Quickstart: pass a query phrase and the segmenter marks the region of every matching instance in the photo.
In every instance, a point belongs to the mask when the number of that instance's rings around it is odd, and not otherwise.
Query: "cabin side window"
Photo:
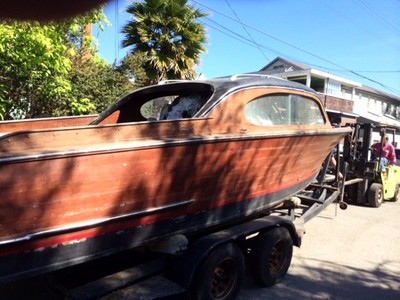
[[[201,109],[214,93],[214,89],[212,85],[204,83],[184,81],[173,83],[166,83],[148,87],[141,88],[122,98],[105,111],[99,115],[99,117],[91,123],[91,125],[104,124],[114,124],[134,122],[156,121],[163,120],[172,120],[186,118],[193,118],[199,113]]]
[[[160,116],[164,114],[165,109],[170,105],[176,96],[167,96],[163,97],[160,97],[146,102],[141,106],[140,111],[141,115],[148,120],[157,120],[161,119]]]
[[[195,114],[201,107],[204,103],[201,95],[195,94],[190,95],[186,95],[182,96],[178,95],[174,96],[161,97],[156,99],[153,99],[145,103],[142,106],[140,110],[142,116],[149,120],[173,120],[185,118],[192,118]]]
[[[245,118],[251,123],[255,125],[264,126],[287,125],[311,125],[324,124],[325,120],[318,103],[311,99],[300,95],[288,94],[270,94],[258,98],[250,102],[246,105],[244,110]]]

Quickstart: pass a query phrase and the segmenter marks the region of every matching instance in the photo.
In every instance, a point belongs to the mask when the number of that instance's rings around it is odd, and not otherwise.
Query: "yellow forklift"
[[[382,144],[385,134],[389,136],[391,142],[395,147],[396,128],[387,126],[378,126],[370,123],[360,124],[357,123],[352,125],[354,132],[345,138],[343,148],[343,163],[342,174],[344,174],[344,200],[349,203],[378,207],[386,200],[397,201],[400,197],[400,167],[395,165],[386,167],[384,173],[380,169],[381,157],[375,158],[372,156],[371,145],[377,140],[373,140],[373,133],[379,133],[378,137]]]

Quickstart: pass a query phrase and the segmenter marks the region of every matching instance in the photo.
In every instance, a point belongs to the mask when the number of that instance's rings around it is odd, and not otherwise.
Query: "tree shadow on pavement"
[[[251,299],[279,299],[292,300],[305,299],[366,300],[370,299],[373,300],[380,299],[391,300],[400,299],[400,261],[386,261],[380,265],[376,265],[374,269],[366,270],[356,267],[332,263],[327,261],[315,260],[307,258],[305,263],[300,262],[301,266],[292,267],[282,282],[268,288],[261,287],[255,283],[249,274],[246,279],[239,295],[238,300]]]

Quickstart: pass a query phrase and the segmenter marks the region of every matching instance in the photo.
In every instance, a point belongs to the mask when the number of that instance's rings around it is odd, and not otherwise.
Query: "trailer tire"
[[[382,204],[383,200],[383,188],[382,184],[378,183],[372,183],[369,189],[368,194],[368,203],[373,207],[378,207]]]
[[[252,251],[250,261],[250,265],[253,277],[260,284],[264,286],[271,286],[281,281],[285,277],[291,262],[293,250],[293,241],[289,232],[285,227],[277,227],[265,233],[255,241]]]
[[[196,279],[194,283],[194,287],[191,292],[194,299],[221,300],[235,299],[237,296],[240,290],[244,275],[245,263],[244,256],[241,250],[237,245],[231,243],[226,245],[220,246],[210,252],[208,256],[201,264],[198,269]]]
[[[400,184],[396,184],[394,196],[392,199],[395,203],[396,202],[400,199]]]

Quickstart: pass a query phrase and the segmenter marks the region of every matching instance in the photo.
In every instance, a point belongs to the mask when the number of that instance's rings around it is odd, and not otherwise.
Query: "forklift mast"
[[[375,127],[373,124],[367,123],[365,124],[354,124],[352,133],[345,137],[344,141],[343,150],[343,159],[348,165],[348,170],[350,177],[362,177],[375,178],[376,175],[374,171],[374,162],[370,162],[370,147],[372,140],[372,134]]]

